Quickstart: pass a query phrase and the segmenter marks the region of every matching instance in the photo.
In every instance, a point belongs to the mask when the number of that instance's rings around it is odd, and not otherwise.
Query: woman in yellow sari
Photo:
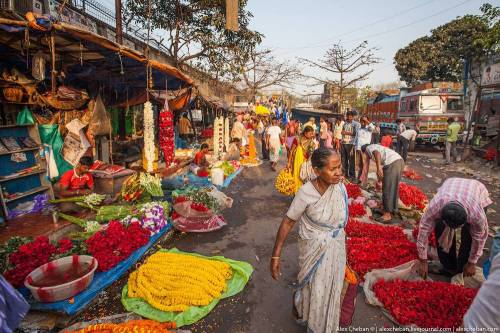
[[[296,184],[295,193],[302,185],[302,181],[300,176],[301,172],[301,168],[303,163],[308,161],[312,155],[318,144],[315,139],[315,132],[312,126],[306,126],[300,136],[296,137],[292,144],[288,158],[288,168],[291,172]]]

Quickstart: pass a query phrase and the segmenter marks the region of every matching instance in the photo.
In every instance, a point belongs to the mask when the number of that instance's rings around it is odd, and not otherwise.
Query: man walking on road
[[[398,119],[396,120],[397,128],[397,135],[396,148],[399,153],[401,150],[402,145],[401,138],[401,133],[403,133],[406,129],[406,127],[402,119]]]
[[[328,137],[328,125],[325,118],[321,116],[320,121],[320,141],[319,139],[320,144],[320,148],[324,148],[325,146],[326,141]]]
[[[402,157],[406,164],[408,150],[411,142],[416,140],[417,134],[416,130],[411,129],[407,129],[400,134],[399,140],[400,144],[398,147],[398,152]]]
[[[346,113],[346,120],[343,127],[342,132],[342,141],[341,152],[342,168],[344,176],[349,179],[353,179],[355,176],[355,151],[354,146],[357,133],[358,129],[357,123],[354,123],[353,118],[353,113],[350,111]]]
[[[447,119],[448,127],[446,137],[445,149],[446,163],[448,166],[451,162],[452,155],[455,163],[458,155],[456,149],[458,138],[458,134],[460,130],[461,126],[453,117]]]

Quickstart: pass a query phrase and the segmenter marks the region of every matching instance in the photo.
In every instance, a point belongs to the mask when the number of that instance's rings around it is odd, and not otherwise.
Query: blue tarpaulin
[[[32,310],[52,311],[72,315],[77,313],[83,309],[104,289],[117,280],[144,255],[148,249],[156,243],[166,232],[173,227],[170,223],[159,232],[151,237],[148,243],[134,252],[125,260],[121,262],[116,266],[108,271],[95,273],[92,283],[86,290],[74,297],[74,302],[70,303],[69,300],[66,300],[53,303],[40,303],[35,301],[31,295],[30,291],[24,287],[19,290],[28,301],[30,304]]]
[[[188,179],[188,185],[196,187],[208,187],[212,185],[212,184],[208,177],[199,177],[191,172],[188,172],[186,175]],[[166,190],[173,189],[181,188],[185,186],[184,181],[184,175],[182,175],[169,179],[163,179],[162,185]],[[242,171],[244,167],[240,167],[237,171],[226,177],[222,186],[216,186],[220,190],[228,187],[231,183]]]

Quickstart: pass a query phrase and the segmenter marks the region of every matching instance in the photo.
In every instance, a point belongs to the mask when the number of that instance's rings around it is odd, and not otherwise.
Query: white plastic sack
[[[452,277],[451,282],[453,284],[463,286],[468,288],[472,288],[476,289],[480,288],[485,279],[483,272],[483,269],[480,267],[476,267],[476,271],[475,275],[469,277],[465,277],[464,278],[463,273],[456,274],[456,275]]]
[[[217,189],[214,185],[211,188],[211,195],[217,202],[219,206],[220,207],[219,212],[227,208],[231,208],[233,203],[233,199]]]
[[[365,274],[365,279],[363,287],[365,298],[367,303],[376,306],[383,307],[375,295],[373,288],[374,284],[379,280],[391,281],[396,279],[410,281],[419,281],[423,280],[418,273],[419,261],[416,259],[406,263],[399,266],[387,269],[376,269],[369,272]],[[431,280],[429,277],[427,280]]]

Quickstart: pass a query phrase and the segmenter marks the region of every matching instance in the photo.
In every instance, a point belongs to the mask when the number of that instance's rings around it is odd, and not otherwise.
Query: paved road
[[[222,301],[206,318],[188,328],[195,333],[209,332],[226,333],[237,333],[244,332],[267,333],[281,332],[292,333],[305,332],[304,328],[295,324],[292,316],[291,297],[295,280],[298,270],[298,253],[296,228],[290,235],[282,256],[282,279],[277,282],[271,279],[268,266],[275,235],[282,217],[292,199],[279,195],[274,188],[274,179],[277,174],[270,171],[269,165],[265,164],[258,167],[246,169],[242,173],[225,192],[235,200],[233,207],[223,213],[229,224],[220,231],[204,234],[182,234],[176,233],[172,239],[161,241],[162,245],[167,248],[176,247],[185,251],[191,251],[206,255],[223,255],[227,257],[251,263],[255,269],[251,279],[244,291],[236,296]],[[435,156],[427,154],[411,158],[410,165],[426,178],[417,184],[428,194],[433,194],[447,176],[459,175],[440,169],[440,165],[428,159]],[[98,302],[82,315],[85,318],[124,312],[119,301],[119,294],[126,281],[126,276],[112,285],[100,298]],[[361,327],[366,328],[393,325],[382,314],[380,310],[365,304],[362,291],[359,290],[353,324],[353,328]],[[489,187],[495,194],[493,200],[498,203],[498,187]],[[489,216],[491,222],[500,220],[499,213]],[[493,208],[500,213],[498,205]]]

